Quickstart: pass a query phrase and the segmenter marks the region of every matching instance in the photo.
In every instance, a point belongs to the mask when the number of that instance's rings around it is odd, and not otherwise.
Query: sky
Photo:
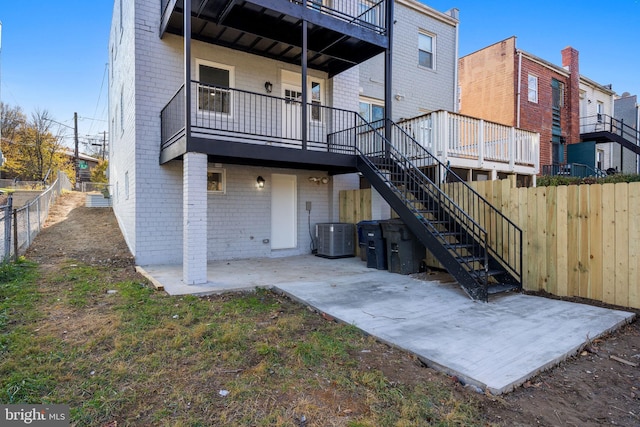
[[[0,54],[0,100],[12,106],[19,106],[29,115],[38,110],[47,110],[66,133],[65,143],[73,145],[73,116],[76,111],[79,117],[79,134],[81,141],[97,142],[108,129],[107,89],[108,38],[114,0],[38,0],[22,1],[0,0],[0,20],[2,27]],[[536,1],[429,0],[423,2],[441,13],[455,7],[460,10],[459,55],[463,56],[512,36],[517,36],[516,47],[561,66],[561,50],[570,45],[579,51],[581,74],[601,84],[611,84],[618,94],[625,92],[640,95],[640,0],[610,0],[605,2],[588,0]]]

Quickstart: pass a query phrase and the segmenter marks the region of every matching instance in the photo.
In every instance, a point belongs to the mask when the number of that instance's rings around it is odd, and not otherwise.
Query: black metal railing
[[[182,85],[167,104],[161,111],[161,150],[167,147],[177,140],[185,128],[185,106],[184,85]]]
[[[306,123],[302,123],[302,104],[299,100],[282,98],[248,91],[213,85],[207,85],[193,80],[191,86],[192,96],[191,131],[194,136],[207,137],[236,142],[263,144],[284,147],[349,154],[354,154],[355,129],[358,125],[360,119],[356,112],[324,106],[313,102],[306,105],[307,115]],[[184,89],[182,86],[161,112],[162,148],[166,148],[177,140],[184,128]],[[330,137],[336,134],[344,136],[344,130],[352,130],[349,139],[339,139]]]
[[[463,226],[474,239],[480,239],[479,244],[484,245],[487,253],[499,262],[518,282],[522,283],[522,230],[470,186],[446,165],[430,153],[394,122],[381,120],[377,122],[359,126],[357,134],[357,151],[370,159],[391,159],[399,165],[405,175],[415,179],[416,183],[422,186],[440,202],[445,210],[445,221],[453,220]],[[416,210],[424,201],[416,201]],[[395,174],[399,169],[394,169]]]
[[[562,163],[564,164],[543,165],[542,170],[542,176],[560,176],[584,178],[591,177],[599,178],[606,177],[607,173],[599,169],[584,164],[576,163]]]
[[[634,144],[639,145],[640,143],[640,130],[636,129],[620,120],[605,114],[598,114],[591,116],[587,116],[580,118],[581,126],[580,134],[597,132],[602,131],[617,135]]]
[[[386,30],[386,0],[378,1],[366,1],[340,0],[334,0],[330,2],[325,2],[321,0],[293,0],[294,3],[305,5],[309,8],[317,10],[322,13],[350,23],[376,32],[382,35]]]
[[[357,2],[352,0],[334,0],[325,3],[321,0],[291,0],[292,3],[301,5],[311,9],[317,10],[321,13],[328,15],[357,26],[362,27],[383,35],[386,31],[386,0],[378,1],[361,1]],[[161,16],[173,12],[167,10],[169,5],[169,0],[161,0]]]

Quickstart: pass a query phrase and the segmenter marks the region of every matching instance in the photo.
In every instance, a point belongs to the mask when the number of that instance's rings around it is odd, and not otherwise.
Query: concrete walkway
[[[211,282],[200,286],[188,286],[181,283],[181,266],[147,266],[140,270],[171,294],[207,294],[267,287],[283,292],[290,297],[362,330],[393,346],[413,353],[429,366],[455,376],[464,382],[496,394],[508,392],[541,371],[557,364],[578,351],[589,340],[610,332],[633,319],[633,313],[519,294],[492,296],[489,303],[473,302],[448,275],[425,276],[433,280],[423,280],[368,268],[357,258],[330,260],[309,255],[291,258],[242,260],[210,263],[208,272]]]

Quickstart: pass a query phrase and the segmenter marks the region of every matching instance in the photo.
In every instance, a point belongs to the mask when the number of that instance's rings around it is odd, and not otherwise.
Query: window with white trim
[[[384,105],[382,101],[364,98],[361,98],[359,104],[359,112],[362,117],[368,122],[373,122],[384,119]]]
[[[317,81],[313,80],[310,82],[311,90],[311,120],[316,121],[321,121],[321,112],[322,98],[321,83]]]
[[[596,108],[597,118],[597,122],[599,123],[603,123],[604,119],[604,103],[601,101],[597,101]]]
[[[434,69],[434,63],[435,65],[434,56],[435,36],[422,32],[420,32],[419,35],[418,45],[419,55],[419,65],[430,69]]]
[[[208,167],[207,172],[207,192],[213,194],[224,194],[226,191],[226,176],[225,169],[221,168]]]
[[[528,100],[531,102],[538,103],[538,79],[537,77],[530,74],[528,76]]]
[[[203,112],[208,112],[220,114],[231,115],[232,109],[232,94],[230,90],[234,85],[234,67],[202,60],[196,60],[196,78],[199,82],[198,89],[198,111]]]

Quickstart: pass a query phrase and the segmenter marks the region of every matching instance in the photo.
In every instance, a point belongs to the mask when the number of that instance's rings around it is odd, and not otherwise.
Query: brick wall
[[[561,121],[562,135],[568,143],[580,142],[579,135],[579,126],[572,125],[572,120],[577,120],[579,108],[577,100],[571,100],[568,89],[570,85],[568,73],[562,73],[542,64],[538,61],[531,59],[527,54],[523,54],[522,63],[521,84],[522,92],[520,108],[520,128],[540,133],[540,165],[547,165],[552,163],[552,84],[552,79],[556,79],[565,85],[564,107],[561,108]],[[528,101],[528,75],[536,76],[538,80],[538,102]]]
[[[158,2],[138,0],[124,3],[122,33],[119,20],[119,1],[115,2],[109,45],[118,49],[110,64],[114,76],[110,76],[109,103],[110,122],[115,121],[110,130],[110,178],[114,188],[114,209],[123,233],[139,265],[182,262],[183,240],[183,164],[179,160],[159,165],[160,141],[160,111],[183,83],[183,38],[168,34],[159,39],[160,9]],[[270,206],[269,177],[275,169],[253,168],[222,164],[227,171],[228,186],[226,196],[207,194],[208,218],[208,258],[213,259],[290,255],[310,252],[309,219],[305,206],[306,201],[312,201],[311,223],[328,222],[332,216],[331,185],[319,185],[308,182],[308,176],[327,176],[321,171],[276,171],[298,175],[298,248],[271,253],[270,245],[262,243],[263,239],[270,239]],[[281,78],[283,70],[299,72],[299,67],[195,41],[192,45],[192,65],[195,78],[195,59],[199,58],[235,66],[235,87],[263,93],[265,80],[273,82],[273,95],[281,96]],[[324,73],[309,69],[309,75],[325,80],[325,104],[353,110],[357,110],[357,70],[345,72],[341,82],[331,82]],[[256,192],[255,179],[260,174],[268,181],[264,191]],[[129,185],[129,198],[125,197],[125,180]],[[120,109],[120,93],[125,107]],[[121,110],[125,121],[119,122]]]
[[[459,59],[459,82],[461,94],[461,104],[460,113],[510,126],[516,126],[516,117],[515,106],[516,102],[517,64],[517,58],[515,54],[515,36],[487,47]]]

